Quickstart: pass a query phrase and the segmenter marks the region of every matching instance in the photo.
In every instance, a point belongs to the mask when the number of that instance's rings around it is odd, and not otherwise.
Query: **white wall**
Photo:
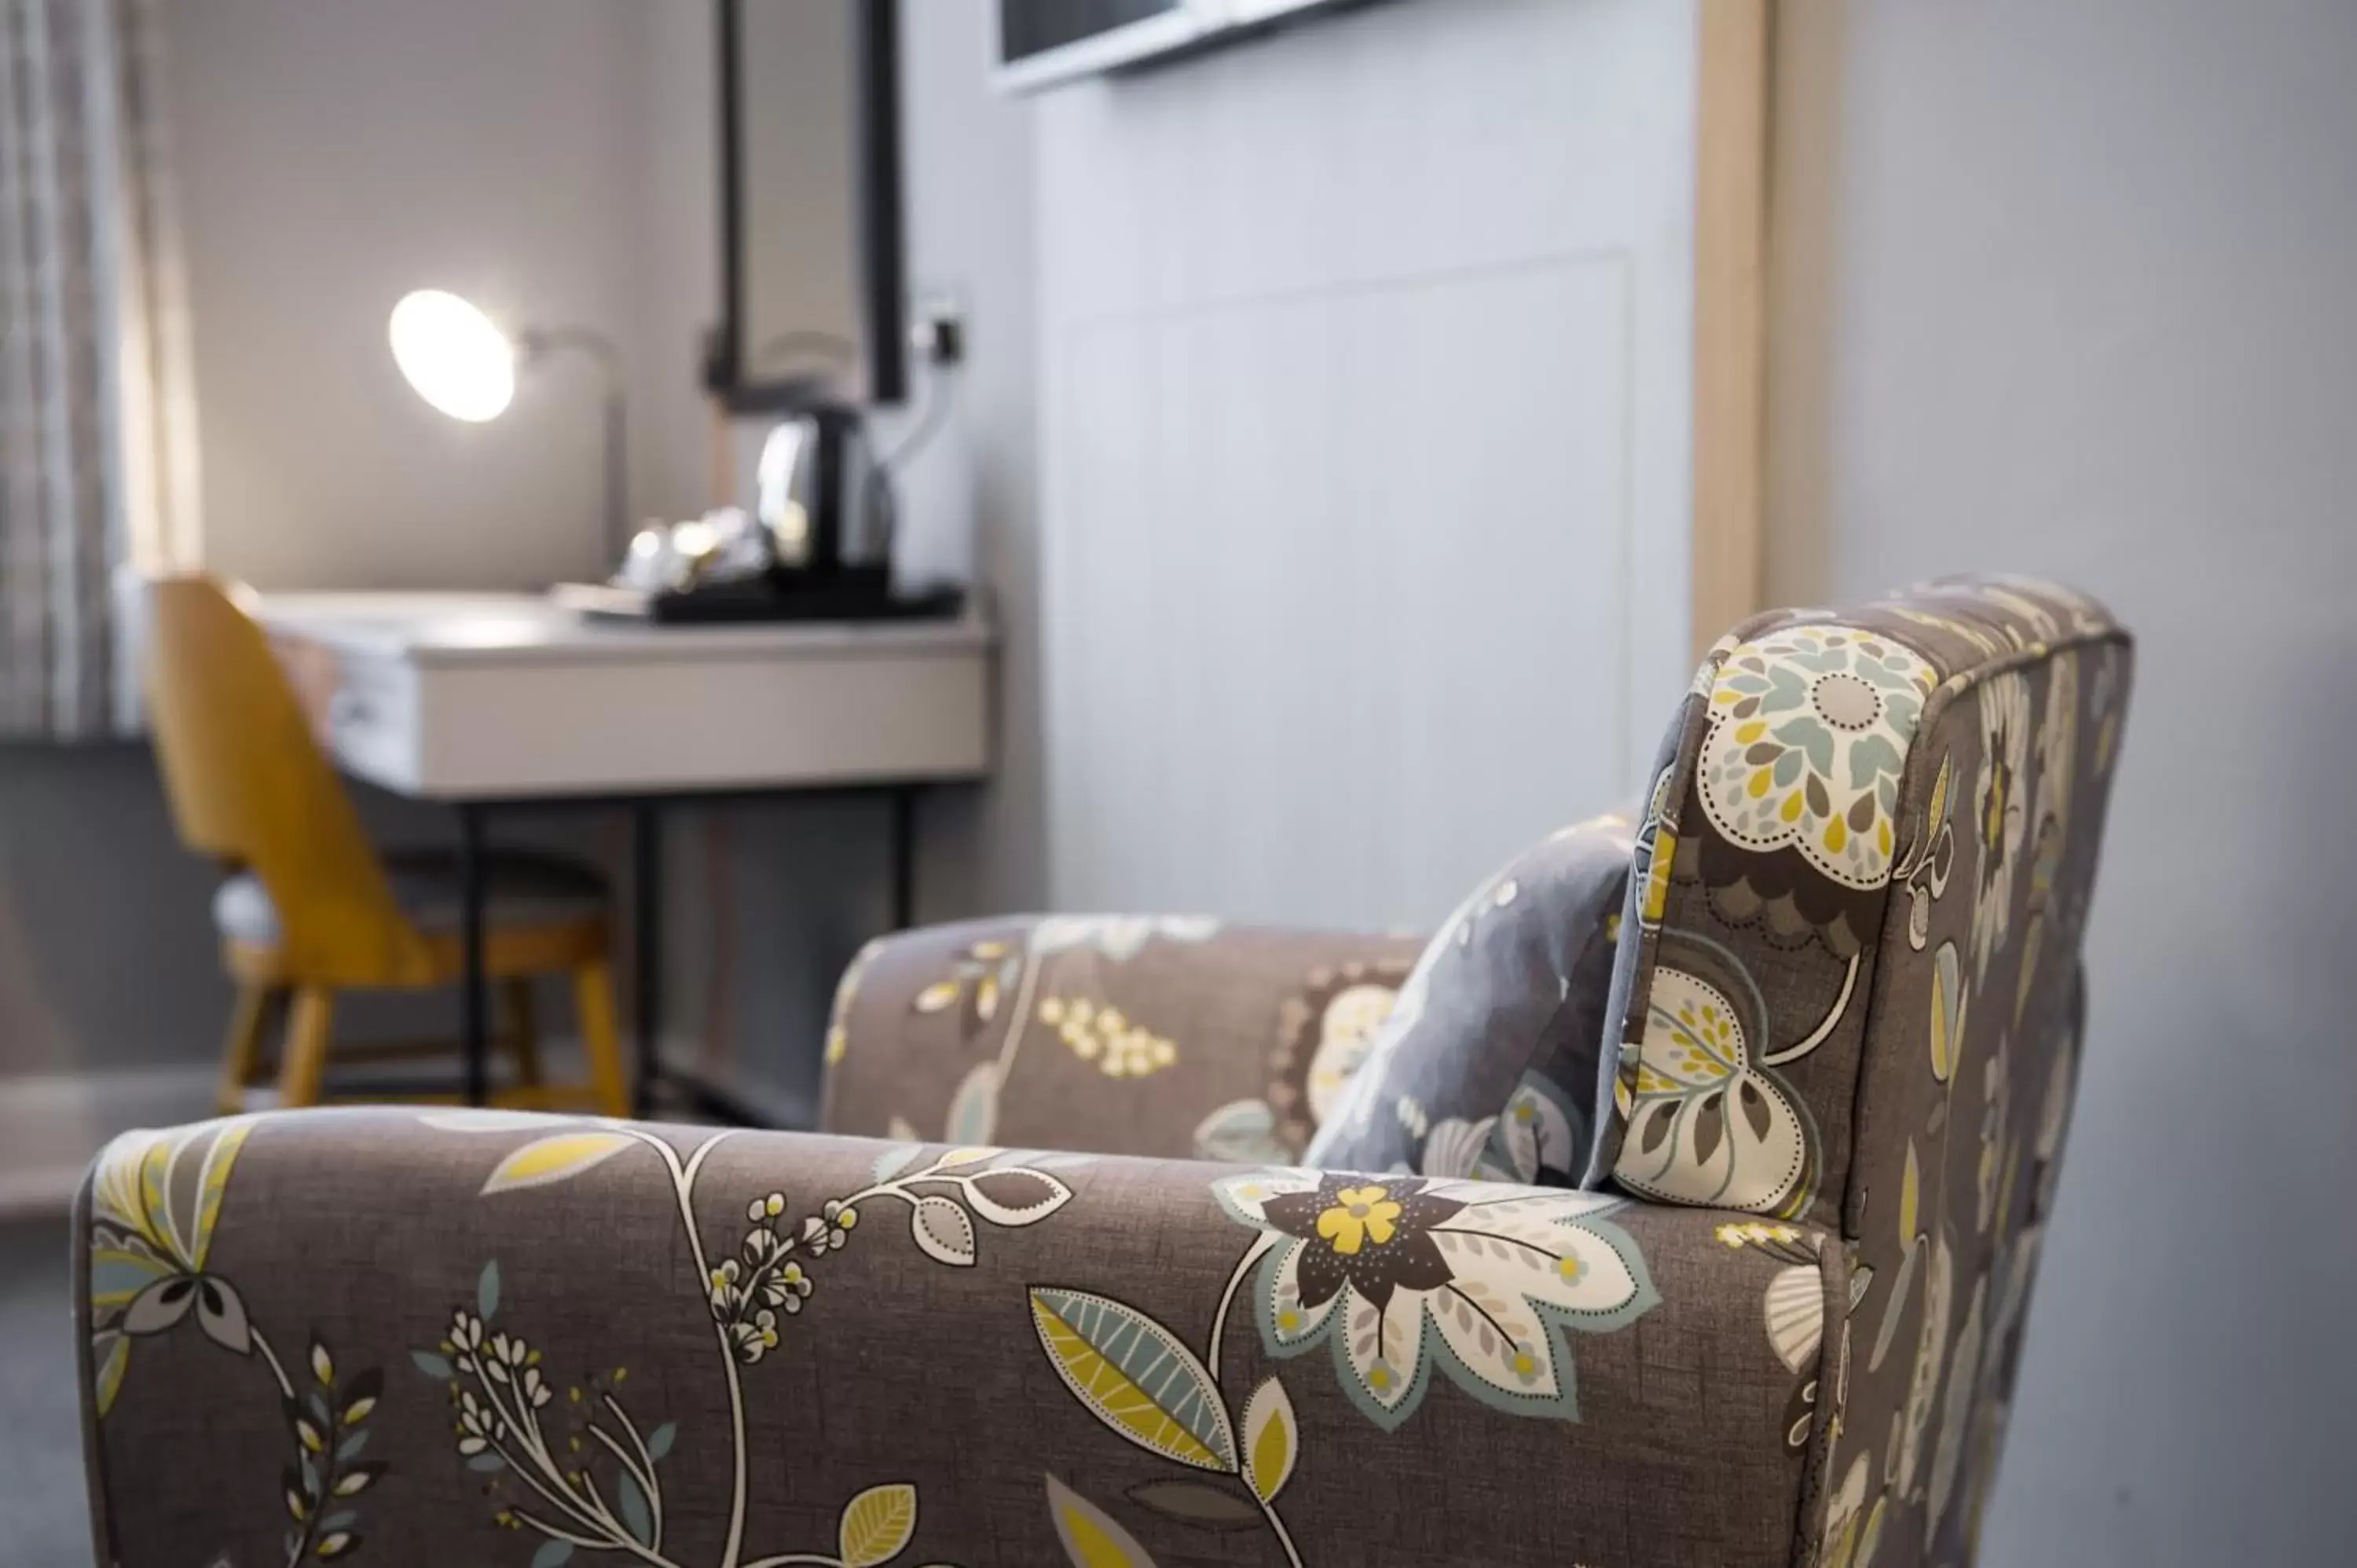
[[[1686,674],[1695,11],[1648,0],[1416,0],[1349,13],[1148,74],[1077,85],[1044,100],[1039,131],[1049,787],[1053,898],[1065,905],[1201,908],[1231,916],[1372,926],[1434,923],[1473,881],[1530,841],[1631,790]]]
[[[878,439],[888,452],[905,439],[932,397],[948,397],[945,417],[904,477],[899,565],[909,576],[978,580],[994,598],[1002,632],[997,668],[997,752],[994,779],[983,791],[944,793],[927,803],[920,912],[930,917],[1043,906],[1049,893],[1043,770],[1038,386],[1035,107],[994,93],[985,75],[994,26],[991,5],[900,0],[901,91],[908,275],[917,301],[948,300],[964,316],[969,356],[947,389],[916,367],[909,403],[877,422]]]
[[[385,312],[409,288],[441,285],[476,299],[511,323],[579,322],[619,333],[631,352],[641,222],[639,21],[636,0],[210,0],[173,11],[171,64],[194,319],[209,561],[266,586],[532,585],[599,565],[602,487],[595,371],[577,360],[525,380],[511,413],[489,425],[466,425],[433,412],[402,382],[384,344]]]
[[[2357,8],[2341,0],[1987,0],[1975,6],[1798,0],[1785,8],[1780,70],[1772,482],[1778,594],[1803,601],[1857,595],[1939,571],[1982,567],[2050,573],[2104,596],[2140,638],[2137,677],[2090,937],[2091,1034],[2067,1166],[2028,1330],[2019,1400],[1985,1538],[1986,1564],[2147,1567],[2346,1562],[2357,1373],[2346,1346],[2357,1273],[2348,1198],[2357,1188],[2357,1056],[2339,986],[2357,852],[2330,817],[2357,764],[2343,671],[2355,654],[2357,373]]]

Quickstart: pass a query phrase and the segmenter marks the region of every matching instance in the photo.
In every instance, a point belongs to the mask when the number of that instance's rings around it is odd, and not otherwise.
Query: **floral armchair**
[[[2129,673],[2127,640],[2089,600],[2037,584],[1938,584],[1849,612],[1764,616],[1717,646],[1678,712],[1642,811],[1568,830],[1479,888],[1428,943],[1221,928],[1207,920],[1055,918],[973,922],[877,943],[845,976],[829,1035],[826,1134],[733,1133],[473,1111],[330,1111],[234,1119],[117,1140],[93,1168],[77,1228],[88,1468],[100,1561],[129,1567],[367,1561],[548,1568],[591,1560],[690,1568],[1207,1565],[1963,1563],[2002,1434],[2021,1319],[2066,1123],[2083,998],[2077,955]]]

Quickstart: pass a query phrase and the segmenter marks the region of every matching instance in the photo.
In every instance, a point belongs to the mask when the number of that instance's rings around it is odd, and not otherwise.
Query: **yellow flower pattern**
[[[1716,993],[1697,985],[1692,993],[1680,996],[1661,1021],[1664,1027],[1659,1042],[1650,1041],[1640,1067],[1639,1093],[1672,1092],[1681,1085],[1697,1085],[1718,1081],[1730,1076],[1741,1059],[1742,1041],[1731,1012],[1713,998]]]
[[[1386,1187],[1373,1185],[1341,1189],[1337,1195],[1337,1202],[1318,1214],[1317,1230],[1339,1254],[1354,1255],[1369,1241],[1379,1246],[1391,1240],[1402,1211],[1400,1204],[1390,1199]]]
[[[1709,729],[1695,766],[1699,794],[1709,822],[1730,843],[1760,853],[1789,845],[1832,881],[1855,889],[1876,889],[1889,878],[1895,843],[1894,821],[1901,769],[1924,701],[1936,682],[1933,669],[1919,653],[1888,638],[1837,624],[1791,626],[1735,649],[1719,669],[1709,700]]]
[[[1708,943],[1681,940],[1669,944],[1674,962],[1706,966],[1718,983],[1668,961],[1657,966],[1633,1076],[1627,1112],[1631,1133],[1616,1155],[1615,1176],[1623,1186],[1655,1198],[1785,1215],[1804,1206],[1813,1190],[1811,1137],[1803,1112],[1770,1066],[1792,1056],[1761,1058],[1765,1014],[1749,980]],[[1739,1011],[1729,987],[1749,1004]],[[1793,1054],[1804,1054],[1813,1042],[1804,1040]]]
[[[1063,998],[1049,997],[1039,1004],[1038,1020],[1057,1029],[1065,1045],[1081,1059],[1094,1064],[1106,1077],[1138,1078],[1157,1073],[1177,1063],[1176,1043],[1132,1022],[1118,1007],[1098,1004],[1084,997]]]

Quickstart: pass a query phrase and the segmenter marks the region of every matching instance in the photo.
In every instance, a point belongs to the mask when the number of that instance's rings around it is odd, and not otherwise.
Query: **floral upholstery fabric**
[[[2093,602],[2050,585],[1966,579],[1932,585],[1848,612],[1784,612],[1758,618],[1716,645],[1681,708],[1641,841],[1639,931],[1618,953],[1619,1050],[1588,1175],[1653,1197],[1835,1220],[1850,1200],[1854,1121],[1884,1061],[1898,1059],[1910,990],[1936,997],[1953,1031],[1996,972],[2021,977],[2007,1026],[2050,1039],[2061,1032],[2057,997],[2030,1011],[2032,981],[2074,965],[2112,755],[2080,769],[2081,709],[2099,704],[2114,741],[2126,693],[2127,641]],[[1953,940],[1932,940],[1933,918],[1962,908],[1968,926]],[[2074,827],[2085,854],[2062,863]]]
[[[1814,1371],[1839,1253],[1818,1232],[1563,1188],[579,1121],[511,1113],[382,1110],[267,1114],[125,1138],[108,1150],[84,1197],[81,1325],[99,1561],[129,1568],[357,1562],[554,1567],[601,1561],[697,1568],[1285,1564],[1415,1568],[1438,1563],[1770,1565],[1788,1561]]]
[[[827,1045],[828,1090],[823,1123],[832,1131],[911,1139],[1023,1143],[1066,1149],[1245,1160],[1297,1160],[1365,1058],[1423,944],[1415,939],[1264,929],[1189,917],[1031,916],[960,922],[872,943],[850,967],[838,989]]]
[[[2066,589],[2011,579],[1933,583],[1859,609],[1761,617],[1714,647],[1681,711],[1631,879],[1643,886],[1638,933],[1619,952],[1620,1043],[1588,1181],[1663,1202],[1720,1205],[1840,1231],[1850,1305],[1834,1346],[1831,1410],[1815,1460],[1824,1563],[1966,1562],[2007,1408],[2018,1337],[2067,1118],[2083,1000],[2078,958],[2131,673],[2130,642],[2097,605]]]
[[[1934,585],[1854,612],[1762,617],[1717,647],[1680,710],[1639,821],[1587,827],[1484,886],[1431,945],[1137,918],[1028,918],[918,931],[870,948],[844,981],[829,1036],[829,1135],[734,1133],[473,1111],[328,1111],[239,1118],[117,1139],[94,1167],[76,1225],[85,1428],[99,1561],[129,1568],[369,1561],[555,1567],[597,1558],[670,1568],[1490,1564],[1963,1564],[1991,1477],[2075,1079],[2083,987],[2077,959],[2129,680],[2129,645],[2096,606],[2061,589],[2005,582]],[[1297,1163],[1380,1127],[1391,1142],[1334,1169]]]

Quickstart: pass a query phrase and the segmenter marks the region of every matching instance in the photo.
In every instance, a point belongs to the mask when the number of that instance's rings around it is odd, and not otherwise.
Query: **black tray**
[[[654,592],[604,585],[565,583],[551,588],[551,598],[560,605],[596,618],[668,625],[819,621],[851,622],[953,618],[963,609],[964,590],[951,585],[896,594],[883,568],[850,568],[820,576],[780,571],[767,575],[699,586],[692,590]]]

